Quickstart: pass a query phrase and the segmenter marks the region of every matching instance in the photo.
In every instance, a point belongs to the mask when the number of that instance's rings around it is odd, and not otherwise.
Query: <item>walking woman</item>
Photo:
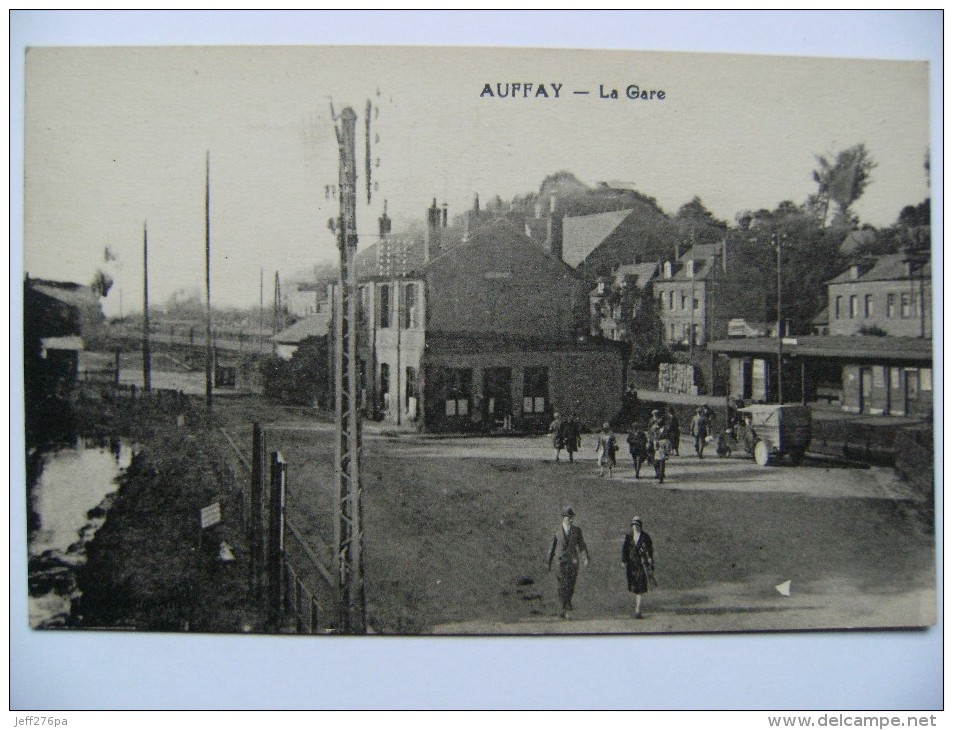
[[[612,476],[612,470],[616,463],[616,454],[618,447],[615,436],[611,431],[610,424],[605,422],[598,437],[596,449],[598,461],[600,468],[599,477],[605,476],[605,471],[608,467],[608,472],[610,479]]]
[[[650,579],[654,584],[654,557],[652,541],[648,533],[642,531],[642,518],[636,515],[631,521],[631,531],[627,533],[622,546],[622,564],[626,571],[628,591],[635,595],[635,617],[639,619],[643,618],[642,609],[642,597],[648,590],[648,586]]]
[[[550,425],[549,429],[552,434],[552,444],[555,454],[555,461],[560,461],[560,453],[564,446],[564,433],[565,425],[558,412],[554,414],[554,419]]]

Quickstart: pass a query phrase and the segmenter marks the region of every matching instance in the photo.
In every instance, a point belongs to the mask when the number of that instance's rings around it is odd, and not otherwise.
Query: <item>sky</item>
[[[593,48],[746,54],[756,76],[759,56],[929,60],[932,99],[941,100],[943,16],[939,12],[840,11],[363,13],[69,12],[10,12],[11,83],[11,323],[23,318],[18,292],[24,269],[36,276],[89,281],[107,244],[121,255],[117,287],[136,305],[143,221],[149,220],[150,268],[154,302],[178,287],[203,287],[205,151],[211,153],[214,298],[257,303],[261,268],[299,270],[302,263],[335,256],[324,226],[336,207],[324,199],[324,186],[337,180],[327,89],[317,85],[321,63],[287,63],[263,85],[248,55],[213,82],[211,63],[145,69],[136,55],[105,71],[79,56],[49,79],[62,101],[43,105],[36,164],[24,172],[24,47],[361,44]],[[628,640],[429,640],[351,645],[269,640],[265,637],[193,637],[187,644],[160,636],[71,637],[41,636],[27,628],[26,598],[10,593],[11,707],[260,709],[265,708],[640,708],[705,709],[942,707],[942,623],[924,632],[856,632],[638,638],[638,652]],[[594,104],[579,105],[586,117],[473,104],[472,82],[518,80],[490,77],[496,66],[467,56],[462,66],[424,65],[436,88],[458,88],[427,106],[427,82],[400,84],[392,68],[374,64],[372,78],[330,89],[336,104],[360,107],[380,87],[388,102],[381,105],[380,188],[371,209],[359,211],[364,246],[385,196],[393,216],[421,215],[435,195],[456,211],[480,195],[529,193],[553,169],[568,168],[584,179],[628,179],[670,211],[696,194],[720,217],[731,218],[738,207],[772,206],[787,197],[799,202],[809,193],[813,156],[864,141],[880,164],[857,212],[874,224],[894,220],[898,206],[923,199],[922,141],[903,154],[903,191],[874,204],[876,187],[902,175],[887,160],[898,148],[874,135],[919,114],[908,102],[909,90],[878,85],[879,64],[867,66],[861,116],[817,135],[817,127],[851,112],[857,96],[839,100],[833,67],[796,80],[788,74],[759,80],[757,99],[749,81],[727,83],[708,56],[674,81],[675,62],[648,69],[633,57],[604,82],[664,84],[679,108],[662,121],[659,107],[593,114]],[[932,200],[942,200],[942,107],[931,107]],[[23,423],[18,342],[11,338],[11,423]],[[547,52],[548,67],[518,81],[559,81],[565,67]],[[578,672],[571,683],[553,681],[552,669],[571,655]],[[686,136],[685,128],[704,128],[707,116],[721,126],[723,137]],[[25,528],[11,519],[11,546],[25,546]],[[11,549],[11,573],[27,571],[22,549]],[[23,479],[20,459],[11,459],[11,484]],[[934,205],[934,236],[941,241],[942,210]],[[11,429],[11,454],[22,446],[22,431]],[[455,132],[438,136],[433,121],[444,120]],[[275,104],[284,114],[276,126],[265,112]],[[414,121],[404,134],[391,134],[406,117]],[[599,68],[585,82],[598,85],[607,69]],[[474,131],[475,121],[489,117],[492,127]],[[23,213],[28,186],[32,217]],[[259,83],[241,87],[242,74]],[[636,669],[648,657],[653,671]],[[116,313],[115,293],[105,306]]]
[[[32,48],[26,55],[24,269],[30,276],[87,282],[101,265],[116,279],[104,306],[109,315],[141,309],[143,237],[148,228],[151,303],[164,302],[177,291],[204,295],[206,153],[209,159],[212,301],[220,306],[250,306],[271,298],[275,270],[286,282],[315,263],[335,260],[338,252],[326,222],[338,214],[338,200],[325,189],[337,183],[337,149],[331,111],[350,105],[358,112],[359,224],[361,247],[373,244],[384,199],[394,220],[421,219],[434,197],[454,215],[473,204],[473,196],[504,198],[535,191],[546,174],[567,169],[591,185],[604,180],[629,182],[671,214],[696,195],[720,218],[730,221],[743,209],[773,208],[784,199],[800,203],[816,189],[811,177],[816,158],[863,142],[877,164],[866,192],[855,207],[862,222],[880,226],[892,224],[903,205],[920,203],[929,193],[923,161],[929,147],[927,63],[745,55],[565,50],[270,46],[206,47]],[[364,198],[364,105],[373,103],[372,204]],[[625,90],[632,85],[666,92],[664,100],[629,100]],[[497,84],[521,83],[520,97],[498,98]],[[118,259],[106,265],[102,256],[107,245]]]

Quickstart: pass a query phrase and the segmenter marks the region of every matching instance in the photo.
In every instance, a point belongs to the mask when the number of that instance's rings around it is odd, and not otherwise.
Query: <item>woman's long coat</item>
[[[646,532],[640,532],[637,543],[631,531],[626,534],[622,549],[622,560],[625,565],[628,591],[638,594],[645,594],[648,589],[648,574],[646,570],[646,565],[651,570],[654,565],[654,556],[651,538]]]

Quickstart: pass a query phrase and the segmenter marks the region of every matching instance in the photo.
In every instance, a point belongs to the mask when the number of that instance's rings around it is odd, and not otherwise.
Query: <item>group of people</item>
[[[569,462],[573,462],[575,452],[580,448],[582,427],[579,419],[574,413],[564,420],[559,413],[555,413],[549,429],[552,434],[552,443],[555,454],[555,461],[560,461],[560,453],[565,447]]]
[[[557,577],[558,594],[561,604],[561,617],[569,619],[569,611],[573,610],[572,602],[580,563],[586,568],[591,560],[581,528],[574,524],[575,513],[572,507],[565,507],[562,512],[562,521],[552,539],[547,561],[548,569],[552,570],[553,560],[557,559],[558,572]],[[642,517],[634,516],[630,523],[630,529],[623,540],[621,556],[621,563],[625,571],[627,590],[635,596],[635,618],[642,619],[642,596],[648,591],[649,583],[655,584],[654,571],[654,553],[651,537],[643,529]]]
[[[664,483],[666,463],[669,457],[673,455],[678,457],[681,439],[681,429],[679,421],[673,407],[664,411],[657,409],[652,411],[647,425],[643,428],[634,423],[627,436],[627,441],[635,472],[636,479],[640,478],[641,469],[646,462],[651,461],[655,472],[655,476],[659,483]],[[714,412],[706,405],[696,409],[690,424],[690,433],[694,440],[695,453],[699,458],[703,458],[704,448],[712,439]]]
[[[670,407],[665,413],[659,410],[653,410],[645,428],[640,428],[634,423],[627,436],[627,441],[635,472],[636,479],[640,478],[641,467],[651,459],[655,472],[655,476],[659,483],[664,483],[666,462],[671,454],[678,455],[681,436],[680,425],[674,410]]]

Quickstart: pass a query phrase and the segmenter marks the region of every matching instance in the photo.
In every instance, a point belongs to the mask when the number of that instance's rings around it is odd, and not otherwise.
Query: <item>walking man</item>
[[[636,423],[633,423],[627,437],[630,454],[633,460],[636,480],[640,477],[640,470],[642,466],[648,458],[648,441],[646,432],[639,429]]]
[[[700,459],[703,458],[703,452],[708,434],[709,430],[709,421],[705,413],[702,408],[698,408],[691,422],[691,433],[694,438],[695,452]]]
[[[580,556],[584,567],[588,566],[590,557],[581,529],[573,524],[575,514],[572,507],[566,507],[562,512],[562,522],[553,537],[547,561],[548,568],[551,572],[554,557],[558,557],[558,593],[561,604],[561,616],[565,619],[569,618],[568,612],[573,610],[572,601],[578,573]]]
[[[669,406],[667,414],[667,423],[669,434],[669,438],[672,445],[672,451],[675,456],[679,456],[680,432],[680,425],[679,420],[675,412],[673,407]]]
[[[654,463],[655,473],[660,485],[664,482],[666,461],[671,451],[671,444],[668,438],[667,428],[663,427],[654,443]]]
[[[568,419],[563,422],[563,443],[568,455],[568,459],[571,464],[574,460],[574,454],[581,445],[581,425],[578,416],[573,412]]]

